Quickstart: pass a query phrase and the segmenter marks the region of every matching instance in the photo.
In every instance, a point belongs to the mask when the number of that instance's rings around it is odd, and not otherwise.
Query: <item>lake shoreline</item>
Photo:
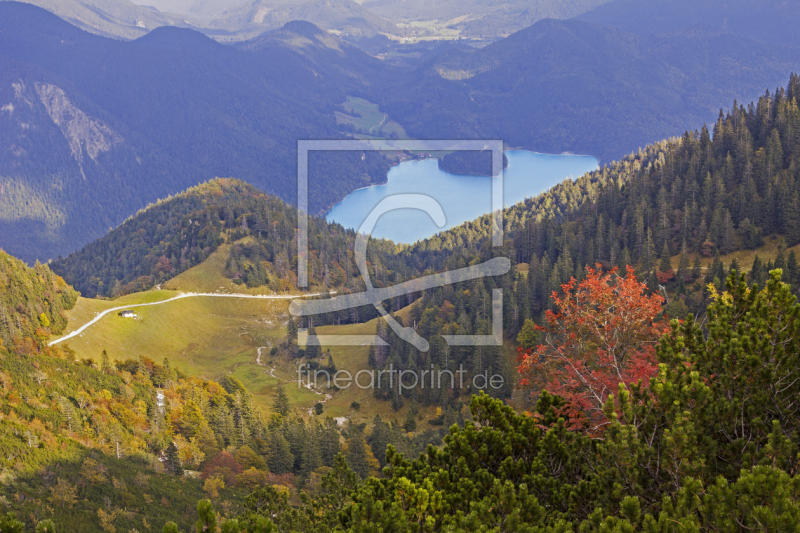
[[[359,188],[332,207],[325,216],[327,221],[357,231],[366,217],[379,202],[388,197],[400,194],[421,194],[429,196],[437,201],[445,213],[446,223],[444,227],[437,227],[425,212],[406,208],[390,211],[381,216],[372,233],[373,238],[390,240],[399,245],[410,245],[472,220],[478,219],[491,210],[491,177],[479,174],[465,174],[448,172],[439,168],[439,157],[403,161],[390,169],[384,182]],[[567,179],[575,179],[598,168],[600,162],[592,156],[545,154],[524,150],[503,150],[509,161],[504,171],[503,204],[508,207],[547,191]]]

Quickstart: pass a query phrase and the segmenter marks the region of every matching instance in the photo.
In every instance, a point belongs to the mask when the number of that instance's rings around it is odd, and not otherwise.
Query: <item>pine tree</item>
[[[280,430],[273,430],[270,435],[270,452],[269,465],[271,472],[278,474],[293,473],[294,464],[295,460],[294,456],[291,452],[289,443],[283,435]]]
[[[403,428],[408,432],[412,433],[416,431],[417,425],[416,417],[412,409],[410,408],[407,413],[406,419]]]
[[[780,269],[785,271],[786,265],[785,243],[783,241],[778,244],[778,251],[773,268]]]
[[[216,513],[214,511],[210,501],[208,500],[200,500],[197,505],[198,520],[196,523],[196,529],[197,533],[215,533],[217,529]]]
[[[786,223],[788,244],[792,246],[800,243],[800,197],[797,192],[794,192],[788,206],[788,210]]]
[[[672,270],[671,259],[670,252],[667,243],[665,242],[662,250],[660,263],[659,266],[659,272],[668,272]]]
[[[336,422],[333,418],[328,417],[325,422],[319,433],[320,447],[323,463],[326,466],[333,466],[334,460],[340,449],[340,432]]]
[[[273,411],[283,417],[287,417],[290,411],[290,401],[282,383],[279,381],[277,385],[275,398],[273,402]]]
[[[106,350],[107,349],[103,349],[101,356],[101,371],[105,374],[109,374],[112,372],[112,368],[108,354]]]
[[[182,477],[183,472],[178,449],[174,442],[170,442],[165,453],[166,458],[163,464],[164,466],[165,472]]]
[[[648,290],[652,293],[660,293],[660,285],[658,281],[658,277],[657,276],[655,266],[648,272],[647,285]]]
[[[695,280],[699,279],[701,275],[702,269],[701,261],[700,260],[699,255],[696,255],[695,258],[692,269],[691,274],[692,279]]]
[[[754,258],[753,264],[750,271],[750,279],[752,283],[756,283],[760,286],[764,284],[762,283],[763,269],[763,265],[757,253]]]
[[[349,439],[346,444],[345,457],[350,468],[362,479],[376,474],[380,466],[377,460],[372,453],[363,436],[360,432],[358,432]]]
[[[733,258],[730,265],[729,270],[731,272],[737,272],[737,275],[742,273],[741,268],[736,258]]]
[[[689,272],[690,265],[689,261],[688,254],[687,244],[685,239],[683,239],[680,256],[678,274],[678,278],[685,278]]]
[[[381,465],[382,466],[386,464],[386,447],[390,444],[391,430],[388,424],[384,422],[380,417],[380,415],[376,415],[373,421],[372,431],[367,440],[373,453]]]
[[[308,331],[308,339],[305,350],[305,355],[309,360],[313,360],[321,356],[321,349],[315,328],[311,327]]]
[[[627,267],[633,265],[630,254],[629,249],[628,251],[627,245],[623,250],[619,266],[620,271],[626,271]]]
[[[800,282],[800,265],[798,262],[797,256],[794,250],[791,250],[788,256],[786,266],[786,270],[784,278],[787,282],[797,290],[797,286]]]
[[[313,427],[309,427],[306,432],[308,432],[304,441],[302,450],[300,472],[303,477],[307,477],[311,473],[323,465],[323,460],[319,445],[319,439]]]

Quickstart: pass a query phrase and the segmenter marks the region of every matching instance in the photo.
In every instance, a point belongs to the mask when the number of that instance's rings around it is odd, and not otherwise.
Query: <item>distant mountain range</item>
[[[199,26],[199,22],[183,16],[164,12],[145,6],[136,5],[128,0],[26,0],[26,2],[45,9],[76,26],[87,31],[108,37],[127,39],[133,39],[143,36],[157,27],[168,26],[188,27]]]
[[[219,16],[229,9],[237,7],[247,3],[251,3],[253,0],[131,0],[133,4],[151,7],[166,13],[172,13],[190,16],[199,20],[207,22]]]
[[[207,179],[234,175],[291,202],[295,189],[297,139],[341,137],[333,114],[345,97],[367,83],[364,78],[383,66],[378,60],[306,23],[295,23],[248,44],[250,51],[223,45],[188,29],[160,28],[133,42],[122,42],[91,35],[34,6],[3,1],[0,12],[0,246],[25,260],[44,259],[69,252],[106,232],[149,203]],[[323,212],[352,190],[384,177],[389,165],[377,153],[369,153],[363,161],[360,154],[338,154],[312,159],[311,206],[314,213]],[[360,78],[342,74],[358,64]]]
[[[291,21],[298,20],[308,21],[323,28],[354,36],[373,35],[380,33],[396,33],[395,24],[363,7],[352,0],[310,0],[298,1],[276,0],[255,0],[230,9],[208,24],[208,28],[236,32],[241,35],[250,36],[272,29],[278,28]]]
[[[483,37],[494,38],[506,36],[545,18],[569,19],[609,1],[605,0],[443,0],[436,1],[422,0],[365,0],[362,5],[377,14],[394,21],[428,21],[435,20],[446,23],[451,27],[460,30],[464,37]]]

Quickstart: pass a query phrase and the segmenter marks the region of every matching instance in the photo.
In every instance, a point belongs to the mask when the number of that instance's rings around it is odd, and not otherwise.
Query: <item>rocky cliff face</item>
[[[109,151],[114,146],[122,142],[122,137],[101,121],[90,117],[72,103],[62,89],[54,85],[36,82],[35,87],[36,93],[53,121],[61,130],[69,144],[73,156],[82,168],[84,153],[94,161],[99,153]]]

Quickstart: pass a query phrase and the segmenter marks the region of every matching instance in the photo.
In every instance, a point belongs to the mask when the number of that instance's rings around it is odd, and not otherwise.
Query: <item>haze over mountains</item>
[[[184,16],[161,12],[146,6],[138,6],[128,0],[29,0],[28,3],[41,7],[82,29],[108,37],[126,39],[134,39],[142,36],[158,27],[167,26],[189,27],[199,23]]]
[[[321,27],[357,37],[365,35],[369,36],[381,33],[396,33],[396,26],[392,22],[368,10],[352,0],[311,0],[300,2],[289,0],[256,0],[228,10],[210,22],[208,26],[214,29],[220,29],[246,36],[254,35],[270,29],[274,29],[294,20],[302,20],[311,22]]]
[[[494,38],[508,35],[545,18],[568,19],[603,4],[609,0],[502,0],[489,2],[480,0],[450,0],[438,1],[416,0],[365,0],[361,5],[390,20],[408,21],[423,20],[435,20],[446,21],[451,27],[459,29],[465,37],[487,37]]]
[[[578,16],[579,19],[598,24],[615,26],[629,32],[647,35],[675,32],[697,24],[726,31],[777,45],[800,46],[800,35],[797,24],[800,13],[800,3],[786,0],[664,0],[640,1],[634,0],[612,0]]]
[[[800,69],[799,50],[763,41],[709,26],[692,26],[667,34],[637,34],[580,20],[544,20],[481,49],[455,44],[432,46],[420,57],[408,56],[401,67],[379,59],[307,22],[294,22],[233,46],[220,44],[192,29],[160,28],[129,43],[90,34],[33,5],[3,1],[0,10],[0,246],[28,261],[65,255],[100,236],[149,203],[219,175],[239,178],[293,203],[297,139],[348,137],[350,130],[335,119],[349,95],[375,103],[414,138],[501,138],[510,146],[552,153],[570,152],[590,154],[607,163],[651,142],[709,123],[733,100],[748,101],[784,82],[790,72]],[[311,212],[320,215],[354,189],[383,180],[389,163],[377,154],[326,155],[312,157]],[[740,0],[727,20],[737,20],[750,4]],[[795,8],[780,11],[786,20],[799,20]],[[675,1],[676,11],[692,5]],[[618,2],[620,13],[629,4]]]

